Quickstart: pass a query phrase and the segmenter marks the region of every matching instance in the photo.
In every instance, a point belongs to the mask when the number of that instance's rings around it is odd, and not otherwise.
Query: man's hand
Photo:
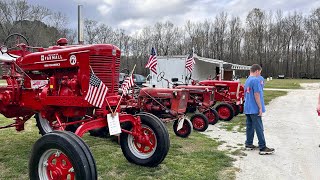
[[[262,109],[259,109],[259,115],[257,116],[262,116]]]

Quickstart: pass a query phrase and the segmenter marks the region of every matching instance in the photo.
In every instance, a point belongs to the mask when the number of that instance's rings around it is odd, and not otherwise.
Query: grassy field
[[[320,81],[320,80],[302,79],[274,79],[271,81],[266,81],[265,84],[265,88],[270,88],[287,89],[297,89],[301,88],[300,83],[319,83]],[[245,80],[247,79],[241,79],[241,83],[245,83]]]
[[[232,167],[232,163],[233,159],[227,156],[226,152],[218,151],[217,148],[220,142],[210,139],[199,133],[193,132],[190,137],[185,139],[175,136],[172,130],[172,124],[167,124],[169,131],[171,144],[169,152],[166,158],[160,166],[153,168],[141,167],[128,162],[123,155],[119,145],[109,139],[95,138],[85,134],[84,139],[92,151],[97,165],[99,179],[223,179],[234,179],[234,171],[229,171]],[[25,131],[21,132],[17,132],[13,129],[5,129],[0,131],[0,180],[14,179],[19,180],[28,179],[28,163],[32,146],[40,136],[34,122],[34,118],[31,121],[27,122]],[[12,121],[1,116],[0,120],[0,124],[3,125],[10,123]]]

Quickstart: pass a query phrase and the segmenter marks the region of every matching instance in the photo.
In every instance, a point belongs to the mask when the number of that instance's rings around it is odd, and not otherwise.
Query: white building
[[[250,70],[250,66],[241,65],[229,63],[221,60],[206,58],[195,55],[194,54],[195,62],[194,68],[192,74],[192,79],[199,80],[199,81],[207,79],[209,77],[213,78],[216,77],[216,71],[219,66],[219,72],[221,75],[221,79],[228,77],[227,79],[230,79],[230,76],[235,75],[235,70]],[[158,61],[157,70],[157,75],[150,71],[152,77],[150,81],[150,85],[154,85],[157,87],[167,87],[168,83],[164,80],[158,82],[157,77],[161,72],[165,72],[164,79],[171,81],[171,78],[178,78],[181,82],[185,83],[185,79],[189,74],[185,67],[187,56],[157,56]]]

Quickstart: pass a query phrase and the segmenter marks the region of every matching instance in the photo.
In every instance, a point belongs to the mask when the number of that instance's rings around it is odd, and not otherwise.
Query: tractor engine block
[[[154,100],[150,98],[149,97],[146,101],[145,99],[145,103],[143,103],[143,107],[149,112],[152,112],[157,114],[162,113],[164,113],[166,109],[170,109],[171,108],[170,99],[156,99]],[[159,103],[155,102],[158,101]]]

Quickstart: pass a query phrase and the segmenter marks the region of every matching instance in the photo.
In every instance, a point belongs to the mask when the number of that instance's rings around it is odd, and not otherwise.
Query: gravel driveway
[[[268,112],[263,115],[266,141],[268,146],[277,149],[273,155],[259,155],[258,151],[243,151],[248,155],[240,157],[234,157],[238,160],[233,165],[239,169],[239,173],[237,173],[237,179],[244,180],[256,179],[263,180],[277,179],[281,180],[292,179],[320,180],[320,118],[316,113],[317,98],[320,91],[320,84],[316,83],[314,84],[301,84],[305,89],[289,91],[287,95],[275,99],[266,107]],[[210,126],[208,130],[204,133],[213,138],[226,142],[219,148],[224,150],[237,147],[240,148],[240,144],[244,144],[246,134],[242,133],[228,132],[216,126]],[[257,139],[255,135],[255,143],[257,146]]]

